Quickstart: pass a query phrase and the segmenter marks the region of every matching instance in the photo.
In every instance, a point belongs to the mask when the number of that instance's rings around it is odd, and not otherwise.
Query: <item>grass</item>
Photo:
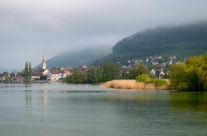
[[[163,90],[167,89],[167,86],[157,86],[153,83],[147,83],[147,84],[144,82],[136,82],[136,80],[114,80],[101,84],[102,89],[103,88],[111,88],[126,89],[141,90]]]

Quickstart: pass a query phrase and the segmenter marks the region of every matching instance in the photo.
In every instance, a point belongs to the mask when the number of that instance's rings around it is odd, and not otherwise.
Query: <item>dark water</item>
[[[126,91],[107,89],[102,89],[97,86],[83,85],[50,84],[35,84],[31,85],[17,84],[0,84],[0,136],[207,136],[207,93],[186,92],[164,91],[144,91],[140,92]]]

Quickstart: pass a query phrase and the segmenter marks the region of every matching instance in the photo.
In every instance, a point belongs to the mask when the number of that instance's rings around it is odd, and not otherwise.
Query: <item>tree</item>
[[[74,69],[71,76],[67,77],[65,81],[69,83],[86,83],[87,81],[87,77],[86,73],[82,71],[78,71],[78,69]]]
[[[30,77],[28,77],[30,81],[32,77],[32,69],[31,62],[29,62],[29,63],[28,76]]]
[[[32,73],[31,63],[29,62],[30,63],[26,62],[25,64],[24,77],[26,82],[27,82],[31,81]]]
[[[122,75],[121,75],[123,79],[129,79],[129,69],[127,68],[122,68]]]
[[[98,82],[102,82],[103,80],[103,73],[102,68],[98,68],[97,71],[97,78]]]
[[[142,63],[140,64],[139,64],[133,67],[132,70],[130,70],[129,78],[132,79],[136,79],[136,77],[140,75],[145,74],[149,75],[150,74],[146,66]]]
[[[78,83],[86,83],[87,81],[87,76],[85,72],[82,71],[78,74],[79,78]]]
[[[25,65],[24,75],[25,81],[28,81],[28,70],[29,72],[28,67],[28,62],[26,62]]]
[[[119,79],[120,77],[121,66],[118,64],[111,62],[109,62],[105,64],[104,63],[103,70],[104,81],[107,81],[115,79]]]
[[[5,77],[5,81],[4,82],[8,83],[9,81],[9,76],[7,74]]]
[[[170,87],[176,89],[180,90],[199,91],[207,91],[207,54],[203,56],[198,56],[189,58],[186,63],[181,63],[174,65],[171,66],[169,75],[170,81]]]
[[[95,66],[91,66],[89,69],[88,78],[88,82],[90,83],[94,83],[98,81],[97,68]]]

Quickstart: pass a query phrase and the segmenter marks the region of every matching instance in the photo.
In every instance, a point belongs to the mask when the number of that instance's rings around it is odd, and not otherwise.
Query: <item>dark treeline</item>
[[[142,74],[146,74],[150,75],[150,74],[147,68],[144,64],[140,64],[135,66],[129,70],[125,69],[122,69],[121,65],[111,62],[107,62],[109,63],[106,63],[102,66],[90,66],[87,71],[85,71],[75,68],[72,71],[72,75],[68,77],[67,77],[65,81],[69,83],[93,83],[104,82],[116,79],[136,79],[137,76]]]
[[[82,70],[77,68],[74,68],[72,71],[72,75],[68,77],[67,77],[65,81],[69,83],[94,83],[103,82],[115,79],[120,79],[121,77],[120,73],[121,71],[121,67],[120,65],[115,63],[110,62],[108,63],[107,63],[102,66],[97,66],[93,65],[89,67],[87,71]]]

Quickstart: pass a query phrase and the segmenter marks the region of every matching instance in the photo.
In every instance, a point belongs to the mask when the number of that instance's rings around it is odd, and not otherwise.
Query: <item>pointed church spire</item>
[[[46,65],[45,54],[45,50],[43,48],[43,56],[42,65],[42,69],[46,69]]]
[[[42,64],[47,62],[45,60],[45,56],[44,52],[45,52],[43,48],[43,57]]]

